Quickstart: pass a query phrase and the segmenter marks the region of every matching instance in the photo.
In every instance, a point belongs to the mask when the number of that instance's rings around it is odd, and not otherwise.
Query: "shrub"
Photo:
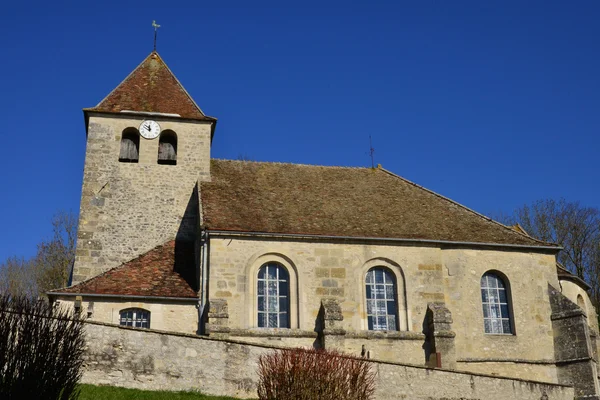
[[[55,308],[43,301],[37,301],[24,297],[11,297],[3,294],[0,298],[0,399],[40,399],[59,400],[75,399],[79,396],[76,386],[81,376],[82,357],[85,343],[83,334],[83,321],[65,309]]]
[[[375,387],[375,374],[372,370],[372,365],[366,360],[345,355],[335,351],[295,349],[286,349],[263,355],[259,359],[258,372],[259,376],[258,395],[260,400],[314,400],[318,399],[327,400],[336,399],[359,400],[368,400],[373,398]]]

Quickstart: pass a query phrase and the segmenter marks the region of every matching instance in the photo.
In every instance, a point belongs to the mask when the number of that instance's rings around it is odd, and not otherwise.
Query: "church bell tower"
[[[72,282],[74,284],[90,278],[132,259],[170,240],[192,242],[196,240],[200,222],[198,181],[210,180],[210,149],[217,119],[205,115],[170,70],[157,52],[153,51],[105,98],[96,107],[84,109],[87,134],[87,141],[75,263]]]

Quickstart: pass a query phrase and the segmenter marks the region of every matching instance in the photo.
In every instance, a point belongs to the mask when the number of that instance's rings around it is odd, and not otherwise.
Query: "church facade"
[[[355,168],[211,159],[211,144],[218,120],[204,114],[157,53],[153,52],[96,107],[84,109],[87,141],[76,256],[71,285],[48,293],[52,301],[71,306],[94,321],[289,347],[334,348],[373,359],[573,385],[579,396],[598,396],[597,317],[584,283],[555,262],[559,246],[534,239],[518,228],[507,227],[380,167]]]

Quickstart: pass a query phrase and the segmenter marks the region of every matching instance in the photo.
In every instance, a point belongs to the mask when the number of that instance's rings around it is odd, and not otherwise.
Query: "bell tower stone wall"
[[[210,154],[212,122],[155,115],[138,115],[130,113],[100,113],[87,111],[88,131],[76,253],[72,285],[88,279],[134,258],[169,240],[194,241],[196,237],[200,221],[198,181],[210,180]],[[128,128],[138,128],[143,119],[151,119],[158,122],[162,130],[171,130],[177,134],[177,165],[157,164],[159,137],[151,140],[140,137],[138,163],[119,162],[122,132]]]

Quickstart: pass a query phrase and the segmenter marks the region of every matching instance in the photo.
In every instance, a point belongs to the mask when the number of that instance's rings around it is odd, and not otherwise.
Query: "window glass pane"
[[[268,285],[268,296],[277,296],[277,281],[267,281]]]
[[[385,315],[386,313],[387,306],[386,305],[386,301],[384,300],[377,300],[377,311],[376,309],[377,314],[381,314]]]
[[[288,328],[289,326],[287,313],[282,313],[279,315],[280,321],[280,326],[278,327],[284,328]]]
[[[265,281],[258,281],[258,295],[264,295],[265,293]]]
[[[388,320],[387,329],[390,330],[397,330],[396,319],[395,315],[390,315],[389,317],[388,315]]]
[[[373,321],[374,317],[370,316],[368,316],[368,329],[370,330],[374,330],[374,325]]]
[[[394,286],[395,285],[386,285],[386,298],[389,299],[395,299]]]
[[[387,315],[394,316],[396,315],[396,311],[395,302],[393,301],[387,301]]]
[[[367,272],[366,277],[366,283],[374,283],[374,270],[371,270]]]
[[[498,277],[494,277],[496,278],[496,283],[498,288],[504,289],[505,288],[503,280]]]
[[[488,302],[488,293],[487,289],[481,289],[482,301],[483,302]]]
[[[375,302],[372,300],[367,300],[367,314],[371,315],[374,314],[374,310]]]
[[[259,270],[258,275],[258,279],[265,279],[266,273],[266,267],[261,267]]]
[[[273,328],[277,328],[278,326],[278,315],[275,313],[271,314],[270,312],[268,315],[268,327]]]
[[[278,304],[277,297],[268,297],[268,311],[271,312],[277,312],[278,310]]]
[[[491,320],[487,319],[484,320],[484,325],[485,333],[492,333],[492,331]]]
[[[484,304],[483,306],[483,310],[484,318],[489,318],[490,316],[489,306],[488,304]]]
[[[499,305],[495,304],[490,304],[490,317],[495,318],[499,318],[500,316],[500,310]]]
[[[497,286],[497,281],[496,277],[492,275],[488,275],[487,279],[488,283],[488,287],[492,288],[496,288]]]
[[[289,286],[287,281],[283,282],[280,281],[279,284],[279,295],[282,296],[288,296],[288,288]]]
[[[483,275],[481,279],[481,282],[480,283],[482,288],[487,287],[488,287],[487,282],[487,275]]]
[[[259,296],[258,299],[258,310],[261,311],[265,311],[265,297],[263,296]]]
[[[498,291],[495,289],[490,289],[492,290],[488,290],[488,301],[491,303],[498,303],[499,301]]]
[[[501,333],[502,331],[501,321],[497,319],[493,319],[491,320],[492,326],[492,333]]]
[[[282,281],[288,281],[288,274],[286,269],[280,266],[278,266],[279,274],[279,280]]]
[[[279,300],[279,311],[282,312],[287,312],[288,310],[288,298],[286,297],[280,297]]]
[[[506,290],[499,290],[499,299],[501,303],[507,303],[507,297]]]
[[[506,319],[504,319],[503,321],[502,319],[503,333],[507,334],[511,334],[512,333],[510,324],[510,320]]]
[[[266,327],[266,314],[264,313],[259,313],[258,316],[258,327]]]
[[[277,278],[277,266],[273,265],[268,265],[267,268],[267,275],[269,280],[276,280]]]
[[[377,323],[379,327],[380,330],[387,330],[387,318],[384,316],[378,316],[377,319]]]
[[[377,268],[376,270],[375,268],[375,282],[378,283],[383,283],[383,271],[381,268]]]
[[[372,289],[372,285],[366,285],[366,298],[369,299],[374,298],[374,291]]]
[[[378,299],[385,299],[385,287],[382,285],[375,285],[375,297]]]

